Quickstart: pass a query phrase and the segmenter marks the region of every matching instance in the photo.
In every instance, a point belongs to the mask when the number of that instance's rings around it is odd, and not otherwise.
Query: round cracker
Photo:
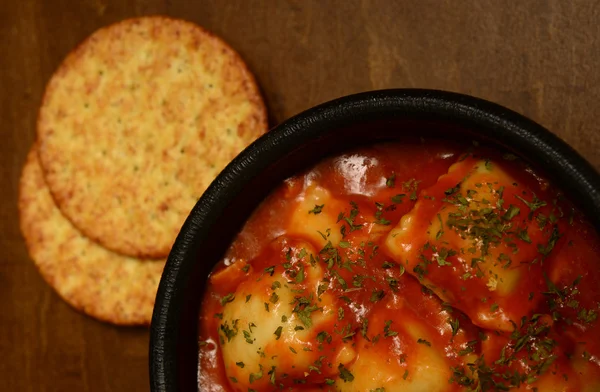
[[[56,206],[46,185],[41,167],[34,147],[29,154],[21,176],[19,202],[20,220],[21,228],[30,254],[42,276],[64,300],[78,310],[103,321],[123,325],[150,325],[156,292],[165,261],[143,260],[128,257],[109,251],[85,237],[64,217]]]
[[[266,110],[253,76],[236,52],[220,39],[192,23],[163,17],[144,17],[124,21],[96,31],[66,58],[48,84],[38,118],[39,153],[47,183],[58,206],[68,219],[84,234],[109,249],[129,256],[159,258],[167,255],[180,228],[192,207],[216,175],[243,149],[267,130]]]

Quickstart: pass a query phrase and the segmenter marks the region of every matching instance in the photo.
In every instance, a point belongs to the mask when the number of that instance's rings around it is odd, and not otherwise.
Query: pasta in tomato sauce
[[[208,279],[200,314],[199,390],[206,391],[251,392],[274,391],[388,391],[600,391],[600,340],[597,329],[600,300],[600,239],[594,228],[554,185],[516,156],[477,145],[468,147],[425,139],[419,143],[391,143],[359,148],[327,159],[283,182],[254,212]]]

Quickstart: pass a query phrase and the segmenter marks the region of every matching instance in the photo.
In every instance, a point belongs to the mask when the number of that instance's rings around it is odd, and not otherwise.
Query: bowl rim
[[[298,146],[320,136],[327,131],[360,121],[409,117],[449,121],[458,124],[465,124],[480,131],[481,135],[518,152],[522,155],[536,157],[535,161],[563,185],[574,191],[577,198],[581,198],[578,204],[588,215],[596,228],[600,228],[600,175],[582,156],[558,137],[535,122],[507,108],[485,100],[462,94],[438,90],[418,89],[392,89],[371,91],[347,96],[327,102],[307,110],[281,123],[242,151],[215,179],[197,202],[183,225],[167,260],[157,292],[150,331],[149,359],[151,391],[164,392],[178,390],[177,346],[179,339],[177,331],[178,323],[182,316],[182,287],[187,284],[187,275],[196,261],[188,258],[192,244],[205,238],[211,226],[218,220],[220,213],[249,182],[254,175],[266,169],[269,164],[283,157]]]

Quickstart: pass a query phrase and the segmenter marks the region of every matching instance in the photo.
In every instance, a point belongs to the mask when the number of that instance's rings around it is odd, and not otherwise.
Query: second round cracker
[[[158,258],[166,256],[185,218],[205,189],[226,164],[244,148],[267,130],[266,111],[254,79],[239,56],[221,40],[192,23],[161,17],[146,17],[124,21],[97,31],[67,57],[49,82],[40,111],[38,123],[39,154],[49,187],[58,206],[73,224],[86,235],[109,249],[129,256]]]
[[[91,316],[106,322],[123,325],[150,325],[156,292],[164,265],[164,261],[134,259],[107,250],[85,237],[64,217],[56,206],[47,188],[35,149],[30,152],[22,173],[20,185],[19,205],[21,229],[26,241],[29,252],[42,276],[66,302],[75,308]]]

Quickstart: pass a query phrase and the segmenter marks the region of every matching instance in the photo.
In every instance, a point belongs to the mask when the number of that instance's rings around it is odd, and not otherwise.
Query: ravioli
[[[375,241],[390,231],[391,227],[376,223],[380,214],[375,203],[359,206],[356,201],[348,202],[335,198],[327,188],[314,182],[309,182],[306,188],[297,198],[293,206],[293,212],[286,230],[286,235],[302,237],[321,247],[325,246],[329,242],[336,245],[344,240],[358,244],[364,241]],[[357,197],[356,200],[364,201],[363,197]]]
[[[328,334],[320,343],[332,349],[325,350],[317,348],[318,333],[329,329],[337,314],[335,299],[329,293],[319,293],[319,283],[323,276],[323,269],[314,262],[316,253],[309,243],[281,238],[259,257],[270,266],[260,270],[255,269],[233,292],[222,298],[223,312],[217,316],[220,320],[219,336],[226,373],[233,391],[244,391],[272,386],[288,386],[296,383],[323,383],[324,378],[331,376],[338,371],[330,364],[347,363],[354,359],[354,350],[351,345],[344,343]],[[316,374],[311,376],[311,369],[315,369]]]
[[[402,218],[399,224],[389,234],[385,242],[386,249],[396,261],[405,265],[409,273],[416,277],[445,301],[466,313],[478,326],[503,331],[512,331],[516,323],[536,306],[540,297],[529,298],[529,293],[541,291],[546,286],[542,277],[542,266],[546,250],[555,246],[559,238],[557,226],[540,227],[534,218],[536,214],[548,213],[548,203],[540,199],[529,189],[515,180],[497,164],[468,157],[453,165],[432,187],[423,190],[413,210]]]
[[[477,331],[464,315],[442,306],[441,301],[431,294],[426,294],[415,301],[408,301],[404,295],[393,293],[370,314],[368,326],[364,334],[359,336],[356,343],[357,359],[347,368],[351,377],[340,378],[336,384],[337,389],[343,392],[394,391],[417,392],[423,391],[440,392],[453,390],[454,386],[449,383],[452,375],[451,369],[455,366],[464,365],[475,360],[479,345],[472,344],[477,340]],[[402,291],[406,294],[421,290],[416,282],[406,278]]]
[[[338,211],[343,210],[346,206],[343,202],[336,200],[326,188],[313,184],[309,184],[306,190],[297,198],[290,221],[286,231],[288,235],[296,236],[300,235],[323,247],[329,241],[337,243],[342,239],[339,230],[333,230],[338,226],[336,222]]]

